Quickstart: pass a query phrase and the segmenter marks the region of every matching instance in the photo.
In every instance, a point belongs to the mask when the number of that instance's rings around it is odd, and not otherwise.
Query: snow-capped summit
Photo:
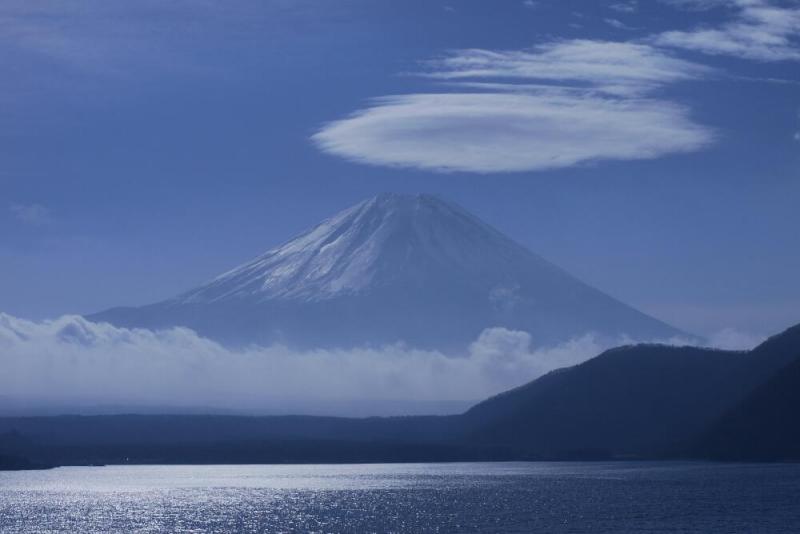
[[[458,206],[429,195],[381,194],[343,211],[307,232],[220,276],[208,283],[176,298],[175,303],[205,303],[235,300],[301,299],[315,301],[356,294],[396,283],[424,283],[438,277],[462,277],[465,284],[472,285],[488,275],[503,278],[514,264],[510,260],[516,255],[529,256],[528,260],[547,270],[554,269]]]
[[[346,346],[400,342],[413,346],[450,349],[466,346],[485,328],[500,326],[527,331],[540,343],[552,343],[590,332],[643,339],[674,336],[677,331],[588,286],[498,232],[462,208],[431,195],[380,194],[343,211],[302,234],[203,285],[164,302],[140,308],[117,308],[91,317],[126,326],[157,327],[183,325],[228,342],[276,342],[307,346]]]

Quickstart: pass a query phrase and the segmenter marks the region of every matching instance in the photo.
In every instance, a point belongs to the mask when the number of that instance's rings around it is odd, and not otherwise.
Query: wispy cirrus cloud
[[[631,26],[615,18],[605,18],[604,21],[607,24],[617,29],[629,31],[634,31],[638,29],[637,27]]]
[[[709,67],[677,58],[648,44],[580,39],[546,43],[527,50],[498,51],[479,49],[468,49],[454,51],[442,57],[424,63],[430,70],[425,75],[436,79],[453,80],[484,79],[489,78],[500,79],[535,80],[548,83],[554,88],[560,86],[582,87],[616,95],[642,94],[671,83],[699,78],[714,72]]]
[[[613,3],[608,7],[615,11],[622,13],[635,13],[638,9],[638,4],[637,0],[629,0]]]
[[[0,42],[5,48],[36,62],[46,62],[59,71],[63,69],[84,74],[100,74],[106,76],[128,76],[133,69],[140,73],[146,68],[162,74],[189,62],[189,54],[177,52],[179,41],[174,23],[175,7],[190,5],[182,0],[168,6],[147,0],[133,4],[87,0],[79,4],[58,0],[46,0],[35,3],[10,0],[0,7]],[[205,8],[199,4],[195,10],[183,15],[194,17]],[[191,24],[185,24],[180,29],[192,28]]]
[[[715,8],[729,6],[737,0],[659,0],[663,3],[668,4],[683,9],[694,11],[704,11]]]
[[[684,31],[669,31],[653,37],[653,42],[659,45],[693,50],[712,55],[725,55],[760,61],[800,61],[800,4],[794,2],[790,5],[777,3],[766,0],[670,0],[674,5],[699,9],[724,6],[734,10],[733,20],[718,27],[705,27]]]
[[[713,131],[692,121],[686,106],[647,96],[665,85],[705,77],[712,69],[676,57],[647,44],[584,40],[566,40],[540,45],[528,50],[501,51],[478,49],[457,50],[423,63],[423,71],[418,75],[449,84],[451,92],[398,95],[376,99],[367,107],[346,118],[327,124],[311,138],[321,150],[356,162],[395,167],[409,167],[442,172],[456,171],[482,173],[535,171],[566,167],[597,160],[637,160],[699,149],[713,141]]]
[[[48,224],[51,222],[51,213],[48,207],[35,203],[33,204],[13,204],[9,206],[9,210],[16,219],[24,223],[34,226],[40,226]]]

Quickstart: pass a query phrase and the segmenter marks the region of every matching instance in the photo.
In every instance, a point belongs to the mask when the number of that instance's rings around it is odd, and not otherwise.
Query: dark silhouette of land
[[[765,383],[758,387],[739,404],[729,411],[702,436],[698,448],[705,455],[719,459],[732,460],[800,460],[800,426],[797,421],[800,410],[800,358],[781,370]]]
[[[771,377],[781,377],[785,366],[800,358],[800,325],[766,341],[751,351],[737,352],[685,347],[642,345],[612,349],[582,364],[553,372],[528,384],[480,403],[465,414],[470,442],[521,447],[540,455],[561,457],[569,451],[603,451],[613,457],[639,456],[656,457],[696,454],[694,440],[728,411]]]
[[[735,352],[689,347],[642,345],[614,348],[580,365],[555,371],[525,385],[481,402],[462,415],[435,417],[346,418],[293,416],[276,417],[145,415],[29,417],[0,417],[0,468],[26,468],[51,465],[134,464],[423,462],[427,461],[647,459],[689,458],[769,461],[800,460],[800,431],[795,421],[800,403],[800,324],[772,338],[750,351]]]

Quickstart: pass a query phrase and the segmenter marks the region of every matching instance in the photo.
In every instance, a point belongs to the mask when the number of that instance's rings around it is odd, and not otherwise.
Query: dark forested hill
[[[471,409],[465,416],[469,422],[469,439],[484,443],[505,443],[557,458],[569,454],[648,455],[663,454],[679,446],[702,429],[728,406],[737,393],[736,369],[744,363],[747,354],[684,347],[652,346],[633,346],[611,350],[583,364],[554,372],[524,386],[485,401]]]
[[[733,352],[699,348],[640,345],[613,349],[578,366],[553,372],[526,385],[482,402],[465,413],[468,440],[484,444],[501,444],[523,448],[533,453],[559,457],[573,455],[654,455],[677,454],[686,449],[695,437],[769,378],[780,370],[800,352],[800,327],[794,327],[768,340],[750,352]]]
[[[800,460],[800,426],[798,417],[800,416],[800,351],[796,360],[780,370],[769,380],[757,388],[740,403],[721,417],[699,441],[696,454],[716,459],[731,460],[789,460],[796,461]]]

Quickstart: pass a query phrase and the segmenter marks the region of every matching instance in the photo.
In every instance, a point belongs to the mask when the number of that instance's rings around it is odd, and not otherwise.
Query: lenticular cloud
[[[424,78],[440,82],[441,93],[420,93],[385,97],[343,119],[327,124],[311,138],[322,151],[357,162],[394,167],[409,167],[442,172],[457,171],[483,173],[534,171],[567,167],[599,160],[639,160],[701,149],[713,140],[713,131],[692,121],[686,108],[676,103],[650,96],[665,85],[702,78],[714,72],[709,68],[681,59],[648,44],[581,40],[549,42],[526,50],[501,51],[472,49],[454,51],[441,58],[425,62]]]
[[[559,168],[596,160],[633,160],[654,158],[665,154],[695,150],[711,142],[713,136],[707,129],[692,123],[686,109],[678,105],[651,99],[620,99],[569,91],[546,90],[525,94],[493,93],[419,94],[378,99],[373,106],[358,112],[346,119],[331,123],[312,137],[315,143],[326,152],[359,162],[384,166],[413,167],[434,171],[495,172],[513,172]]]

